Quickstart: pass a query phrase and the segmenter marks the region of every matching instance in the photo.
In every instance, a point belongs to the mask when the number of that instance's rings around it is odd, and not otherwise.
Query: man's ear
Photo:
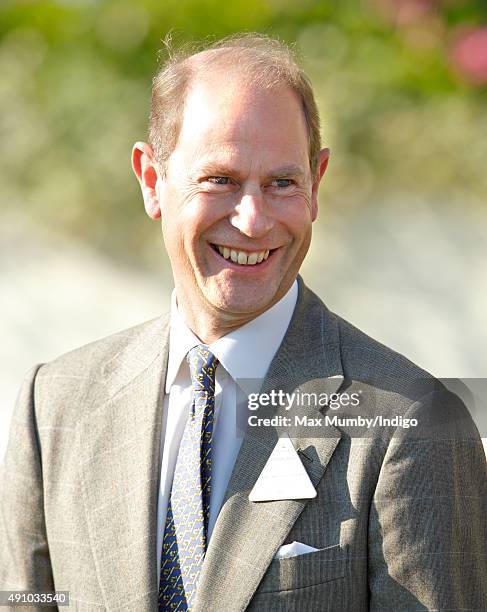
[[[325,148],[320,151],[319,155],[318,168],[312,186],[312,193],[311,197],[312,209],[312,221],[316,220],[318,213],[318,189],[322,178],[327,168],[329,160],[330,154],[330,149]]]
[[[161,211],[159,199],[157,194],[156,185],[158,178],[158,171],[151,146],[143,142],[136,142],[133,147],[132,152],[132,167],[140,185],[147,215],[154,220],[161,217]]]

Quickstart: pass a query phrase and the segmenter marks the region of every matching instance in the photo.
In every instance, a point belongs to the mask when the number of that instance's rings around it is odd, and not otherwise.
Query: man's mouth
[[[269,255],[272,251],[268,250],[256,251],[251,251],[249,252],[231,248],[215,244],[211,244],[212,248],[220,254],[224,259],[232,261],[234,263],[241,265],[257,265],[268,259]]]

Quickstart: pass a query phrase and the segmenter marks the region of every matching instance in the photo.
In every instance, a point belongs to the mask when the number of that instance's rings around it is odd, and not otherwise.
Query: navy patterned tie
[[[211,452],[214,416],[215,373],[218,361],[206,345],[200,345],[190,350],[187,356],[191,375],[193,394],[193,401],[179,449],[168,507],[162,546],[159,592],[159,612],[190,610],[194,603],[197,585],[206,550],[211,488]]]

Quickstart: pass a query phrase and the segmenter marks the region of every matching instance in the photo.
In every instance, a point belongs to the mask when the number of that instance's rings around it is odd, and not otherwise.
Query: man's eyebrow
[[[232,176],[236,174],[236,169],[224,164],[216,162],[211,164],[211,162],[202,165],[197,168],[197,174],[201,175],[212,176]]]
[[[216,162],[214,163],[209,163],[201,165],[197,170],[197,174],[209,176],[234,176],[240,173],[234,168],[228,165]],[[271,170],[268,174],[268,178],[272,178],[301,177],[305,175],[305,171],[300,165],[294,164],[288,164]]]
[[[289,164],[291,165],[286,165],[275,169],[270,172],[269,177],[272,178],[299,177],[304,176],[305,172],[303,168],[299,165],[293,164]]]

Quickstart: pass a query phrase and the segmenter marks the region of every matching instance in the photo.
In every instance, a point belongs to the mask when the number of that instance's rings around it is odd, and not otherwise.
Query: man
[[[318,210],[318,186],[328,164],[329,150],[320,148],[318,115],[311,87],[286,47],[264,36],[242,36],[224,40],[195,55],[175,55],[154,79],[150,143],[135,143],[132,160],[149,217],[160,220],[175,284],[170,314],[77,350],[33,370],[19,395],[2,479],[0,588],[69,591],[72,610],[312,611],[483,610],[487,605],[486,532],[486,468],[480,439],[463,405],[438,382],[403,357],[382,346],[327,309],[298,276]],[[341,399],[345,415],[351,410],[345,396],[359,398],[360,415],[388,418],[385,428],[355,434],[348,425],[323,424],[322,417],[337,407],[312,400],[305,407],[307,424],[253,427],[236,398],[249,379],[257,381],[261,399],[275,392]],[[290,408],[279,403],[269,413],[283,422]],[[235,423],[247,421],[243,439]],[[418,422],[421,434],[403,424]]]

